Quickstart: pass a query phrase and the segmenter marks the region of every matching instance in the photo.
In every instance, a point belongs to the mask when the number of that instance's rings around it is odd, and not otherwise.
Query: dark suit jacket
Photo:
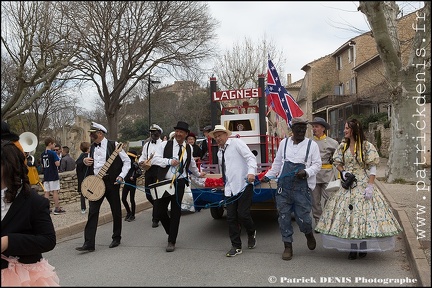
[[[32,188],[30,195],[25,195],[22,190],[15,199],[1,223],[1,236],[8,236],[8,248],[2,253],[6,256],[10,256],[19,257],[19,262],[28,264],[38,262],[42,257],[42,253],[53,250],[56,244],[56,236],[54,226],[49,212],[50,206],[49,200],[40,195]],[[1,269],[8,268],[8,261],[1,259]]]
[[[206,153],[208,152],[208,142],[207,144],[208,139],[206,138],[202,141],[201,146],[201,159],[204,160],[209,160],[205,158],[207,158],[208,158],[208,156],[206,157]]]
[[[90,153],[83,152],[83,154],[82,152],[76,161],[75,160],[76,167],[76,171],[78,183],[77,191],[80,192],[81,192],[81,185],[86,176],[89,175],[89,170],[91,170],[91,168],[85,165],[83,161],[83,159]]]

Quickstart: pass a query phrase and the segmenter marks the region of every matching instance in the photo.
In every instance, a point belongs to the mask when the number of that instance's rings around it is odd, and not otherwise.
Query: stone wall
[[[75,170],[71,171],[59,173],[60,179],[60,193],[59,191],[60,207],[64,204],[72,203],[80,201],[80,195],[77,190],[78,184],[77,176]],[[44,191],[40,185],[33,185],[33,187],[37,189],[40,195],[44,195]],[[43,175],[39,175],[40,181],[43,184]],[[52,197],[50,197],[52,205],[53,203]]]
[[[373,123],[369,123],[369,128],[365,135],[368,141],[372,143],[375,146],[379,153],[381,157],[388,158],[389,158],[390,136],[390,132],[391,134],[390,128],[385,128],[383,123],[374,122]],[[381,138],[380,143],[381,141],[380,147],[378,147],[378,135],[380,135],[379,137]]]
[[[64,204],[79,202],[80,200],[80,195],[77,190],[78,186],[78,182],[76,172],[75,170],[71,171],[59,173],[60,179],[60,192],[59,190],[60,207]],[[39,194],[44,195],[44,191],[40,185],[32,185],[39,193]],[[144,180],[143,182],[144,177],[143,176],[137,179],[137,186],[144,186]],[[43,183],[43,175],[39,175],[40,182]],[[50,196],[51,204],[54,205],[52,198]]]

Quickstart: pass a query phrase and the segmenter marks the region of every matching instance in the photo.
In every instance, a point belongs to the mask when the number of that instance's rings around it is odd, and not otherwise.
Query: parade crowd
[[[136,219],[135,195],[137,178],[144,175],[147,200],[153,205],[151,224],[153,228],[162,226],[167,235],[165,252],[174,252],[181,233],[180,224],[183,209],[181,204],[190,189],[192,176],[198,179],[206,178],[206,173],[200,169],[200,163],[208,161],[211,144],[217,146],[217,160],[221,173],[220,184],[224,191],[227,226],[230,246],[224,256],[233,257],[243,253],[243,246],[253,250],[258,243],[256,226],[250,212],[257,173],[257,158],[242,139],[231,137],[232,132],[222,125],[206,126],[203,130],[205,138],[201,145],[196,144],[196,134],[190,131],[189,124],[179,120],[168,137],[163,137],[163,129],[155,123],[149,127],[150,137],[142,147],[142,151],[126,150],[122,143],[106,138],[107,130],[103,125],[93,122],[89,131],[91,142],[82,142],[80,146],[81,154],[75,161],[69,154],[69,147],[58,145],[52,137],[47,137],[44,141],[46,148],[40,159],[44,177],[44,196],[39,195],[31,186],[29,172],[38,162],[20,145],[18,136],[10,130],[8,124],[2,121],[1,169],[2,199],[2,286],[58,286],[60,282],[55,271],[42,254],[55,248],[56,238],[51,216],[67,213],[59,204],[59,172],[76,170],[80,197],[81,213],[87,214],[83,244],[75,249],[81,253],[94,252],[96,248],[96,238],[100,209],[104,199],[108,201],[113,219],[110,249],[122,244],[122,221],[130,222]],[[283,248],[281,258],[288,261],[294,257],[293,239],[294,221],[299,227],[300,232],[305,234],[305,243],[309,250],[316,249],[316,235],[321,234],[324,248],[346,251],[350,260],[366,257],[368,252],[387,251],[395,247],[395,238],[402,230],[389,205],[375,184],[375,178],[379,155],[374,145],[366,140],[361,123],[355,119],[346,120],[344,131],[344,138],[340,143],[326,135],[330,126],[323,118],[315,117],[311,122],[302,117],[294,117],[290,123],[291,136],[282,139],[271,167],[261,174],[259,181],[265,183],[274,179],[277,183],[274,197]],[[240,236],[243,228],[248,233],[245,246]],[[158,196],[156,187],[163,187],[167,193]],[[313,138],[305,137],[309,126],[312,130]],[[124,220],[121,211],[123,204],[127,213]],[[50,208],[50,196],[55,206]]]

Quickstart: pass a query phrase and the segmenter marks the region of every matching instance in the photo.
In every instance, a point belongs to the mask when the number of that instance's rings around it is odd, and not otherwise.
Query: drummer
[[[189,124],[180,120],[175,127],[175,134],[173,140],[163,141],[156,151],[152,160],[152,164],[159,166],[158,177],[158,181],[167,181],[175,187],[174,195],[168,195],[154,201],[156,211],[156,215],[160,221],[168,235],[168,244],[166,248],[166,252],[174,252],[181,215],[181,206],[186,184],[189,187],[188,175],[188,171],[192,174],[198,177],[204,177],[206,173],[198,170],[196,163],[192,156],[192,146],[186,142],[186,138],[189,133]],[[171,211],[168,216],[168,206],[171,205]]]

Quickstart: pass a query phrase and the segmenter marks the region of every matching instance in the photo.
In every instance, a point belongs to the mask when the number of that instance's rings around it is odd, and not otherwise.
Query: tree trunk
[[[391,138],[387,177],[387,182],[392,182],[396,180],[415,181],[419,178],[419,170],[423,170],[423,159],[425,152],[424,141],[426,130],[431,128],[425,123],[430,123],[425,114],[425,94],[430,92],[430,67],[426,67],[428,62],[430,66],[430,2],[425,1],[425,7],[416,13],[417,18],[412,27],[414,32],[412,46],[407,47],[412,51],[406,64],[401,58],[400,44],[395,23],[399,9],[394,1],[360,1],[359,10],[366,15],[376,42],[378,52],[385,68],[391,103]]]
[[[119,109],[114,109],[113,112],[106,111],[108,126],[107,130],[108,128],[107,138],[111,140],[117,140],[118,136],[118,117]]]
[[[391,183],[397,180],[414,181],[418,178],[416,174],[421,167],[417,164],[421,157],[420,153],[417,148],[422,148],[422,143],[421,138],[425,131],[418,128],[423,128],[423,120],[426,121],[423,109],[424,107],[419,106],[414,98],[416,86],[415,79],[416,76],[412,68],[411,71],[404,78],[400,88],[395,92],[391,106],[391,137],[389,159],[387,175],[387,182]]]

